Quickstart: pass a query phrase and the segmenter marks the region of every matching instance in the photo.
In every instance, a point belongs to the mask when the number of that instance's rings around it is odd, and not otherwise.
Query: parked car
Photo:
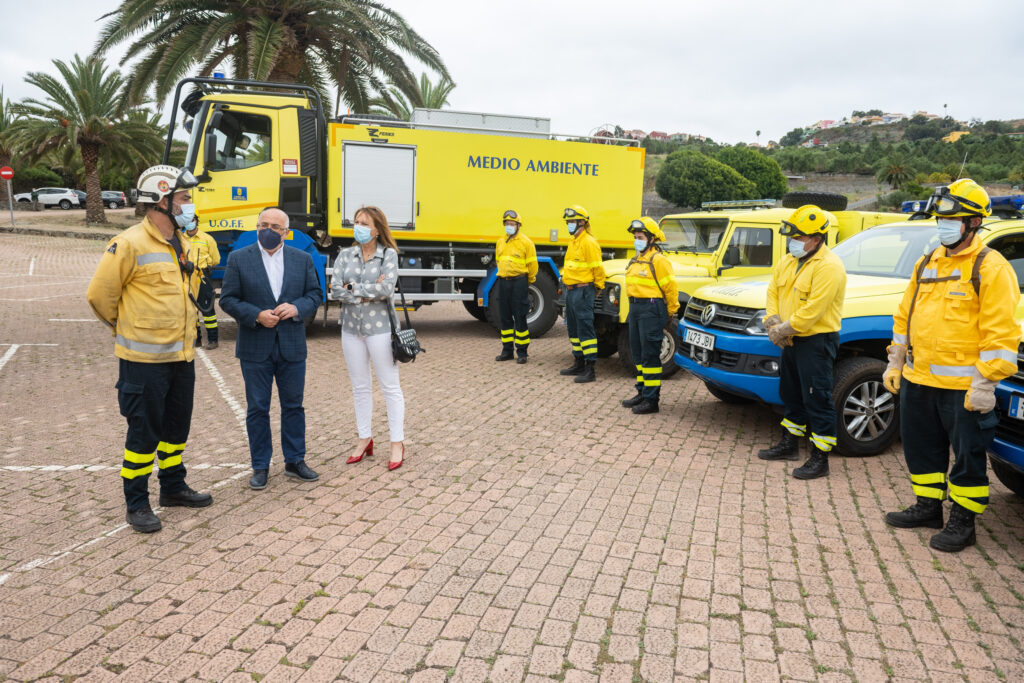
[[[1018,355],[1018,373],[1000,383],[996,389],[997,405],[1000,421],[996,428],[996,435],[989,449],[989,457],[992,471],[1004,485],[1019,496],[1024,497],[1024,345],[1021,345]]]
[[[127,203],[126,197],[124,193],[119,191],[102,191],[103,204],[110,209],[124,208]],[[78,197],[80,208],[85,209],[87,193],[81,190],[73,190]]]
[[[35,189],[28,193],[15,194],[14,199],[19,202],[28,203],[34,200],[47,207],[59,206],[61,209],[68,210],[79,205],[79,198],[75,191],[68,188],[60,188],[45,187]]]

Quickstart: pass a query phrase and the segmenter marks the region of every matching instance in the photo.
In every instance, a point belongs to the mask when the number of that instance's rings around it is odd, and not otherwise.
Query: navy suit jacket
[[[239,323],[235,356],[241,360],[259,362],[269,358],[276,338],[282,357],[288,361],[302,361],[306,359],[305,320],[314,315],[322,300],[322,292],[310,254],[284,244],[284,275],[280,297],[275,301],[258,243],[230,252],[224,275],[220,298],[220,306]],[[275,327],[265,328],[257,323],[257,315],[264,310],[273,310],[279,303],[290,303],[296,306],[299,316],[280,321]]]

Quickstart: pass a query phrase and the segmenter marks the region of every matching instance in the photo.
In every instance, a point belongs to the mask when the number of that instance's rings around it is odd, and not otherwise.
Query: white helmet
[[[183,168],[178,168],[168,165],[156,165],[147,169],[140,175],[137,185],[137,192],[139,199],[155,203],[164,197],[184,189],[188,189],[197,186],[198,182],[191,172]]]

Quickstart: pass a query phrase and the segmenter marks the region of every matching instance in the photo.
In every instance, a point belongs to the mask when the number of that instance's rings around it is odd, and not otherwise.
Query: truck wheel
[[[557,320],[558,312],[555,302],[557,288],[554,280],[550,273],[545,270],[540,270],[537,275],[535,282],[529,285],[530,310],[527,318],[527,322],[531,338],[539,338],[549,331]]]
[[[470,315],[479,321],[486,322],[487,318],[485,310],[477,304],[476,298],[469,300],[463,300],[462,302],[465,308]],[[460,292],[464,294],[469,292],[475,296],[479,284],[479,280],[463,280],[460,284]]]
[[[836,369],[833,397],[836,411],[837,433],[837,448],[842,454],[852,456],[877,455],[890,445],[899,433],[899,409],[897,397],[887,391],[882,384],[882,376],[886,367],[885,362],[874,358],[852,357],[839,362]]]
[[[789,192],[782,197],[782,206],[785,208],[796,208],[808,204],[813,204],[827,211],[841,211],[846,209],[848,205],[848,198],[844,195],[835,193],[821,192],[812,192],[800,191],[798,192]]]
[[[706,388],[711,395],[723,402],[729,404],[742,404],[749,403],[753,400],[744,396],[727,391],[709,382],[704,382]]]
[[[677,373],[680,367],[675,364],[673,356],[676,350],[676,337],[667,333],[663,329],[662,347],[660,356],[662,363],[662,379],[666,379]],[[628,370],[631,375],[635,375],[636,369],[634,360],[632,356],[629,341],[629,332],[628,325],[623,324],[618,334],[618,354],[621,365]]]
[[[1004,485],[1017,495],[1024,497],[1024,475],[1015,469],[1003,462],[990,457],[989,461],[993,472],[1002,484]]]
[[[598,332],[598,358],[606,358],[610,357],[618,352],[618,332],[614,329],[604,333]]]

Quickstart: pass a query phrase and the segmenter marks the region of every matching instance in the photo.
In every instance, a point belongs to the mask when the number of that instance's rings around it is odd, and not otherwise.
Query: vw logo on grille
[[[717,309],[715,304],[709,304],[701,311],[701,323],[705,326],[711,325],[710,324],[716,315]]]

